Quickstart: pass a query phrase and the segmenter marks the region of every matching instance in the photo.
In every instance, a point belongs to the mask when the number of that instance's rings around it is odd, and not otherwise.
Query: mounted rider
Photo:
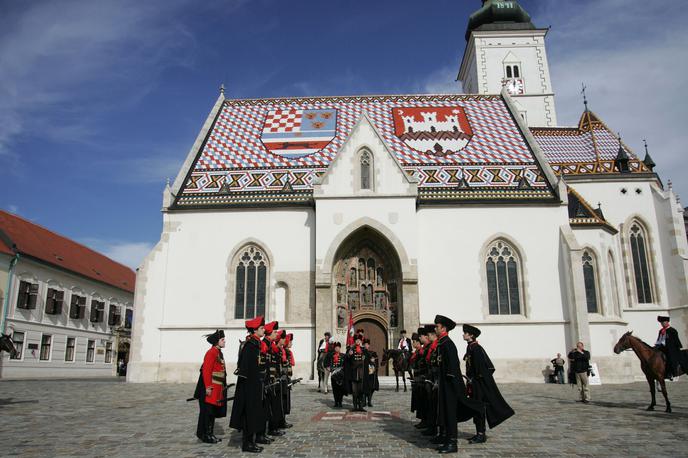
[[[666,363],[665,378],[671,379],[680,375],[683,368],[683,374],[688,374],[688,355],[686,351],[682,351],[682,344],[679,338],[677,330],[670,325],[670,317],[666,316],[658,316],[657,319],[661,325],[655,347],[663,352],[666,358]]]

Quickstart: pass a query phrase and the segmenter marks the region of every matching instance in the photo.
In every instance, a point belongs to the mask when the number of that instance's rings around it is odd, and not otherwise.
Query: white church
[[[228,335],[225,355],[231,375],[246,319],[262,314],[295,335],[296,375],[312,377],[316,345],[326,330],[343,336],[351,314],[357,327],[363,327],[377,350],[395,345],[402,328],[410,333],[439,314],[482,328],[481,342],[496,365],[498,381],[543,382],[543,371],[557,352],[565,354],[580,340],[586,344],[604,382],[629,382],[642,375],[633,354],[614,355],[612,347],[627,329],[652,344],[658,331],[657,314],[670,315],[681,336],[688,336],[688,243],[679,199],[653,170],[655,165],[647,152],[637,156],[586,106],[577,126],[559,126],[546,51],[547,29],[537,28],[517,1],[488,0],[469,18],[466,49],[458,73],[464,94],[229,99],[221,91],[173,184],[167,186],[163,198],[163,228],[160,240],[138,269],[128,381],[136,382],[195,382],[206,343],[202,336],[220,327]],[[463,355],[460,327],[451,334]]]

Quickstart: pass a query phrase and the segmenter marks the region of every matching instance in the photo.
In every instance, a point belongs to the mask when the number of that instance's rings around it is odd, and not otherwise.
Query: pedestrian
[[[426,325],[426,329],[428,344],[425,354],[425,358],[428,369],[427,379],[429,383],[426,383],[425,393],[426,401],[426,428],[421,434],[425,436],[432,436],[431,442],[437,445],[441,444],[445,441],[440,431],[438,432],[437,418],[438,414],[438,401],[437,392],[439,377],[439,361],[437,357],[437,347],[439,343],[437,340],[437,335],[435,325]]]
[[[558,384],[563,384],[565,383],[564,379],[564,375],[565,371],[564,370],[565,360],[562,358],[560,353],[557,353],[557,357],[551,360],[554,370],[554,377]]]
[[[221,441],[214,434],[214,426],[216,418],[226,417],[227,409],[226,380],[226,372],[224,359],[221,349],[225,347],[225,336],[223,330],[217,330],[213,333],[205,336],[211,347],[205,354],[194,396],[199,402],[199,414],[196,435],[203,443],[217,443]]]
[[[445,316],[437,315],[434,320],[437,346],[437,361],[439,368],[437,380],[437,422],[443,442],[437,450],[440,454],[457,453],[458,449],[457,440],[458,435],[457,422],[467,420],[479,413],[483,407],[481,403],[467,398],[466,389],[460,367],[457,348],[453,341],[449,338],[448,333],[457,326],[454,321]]]
[[[263,447],[258,446],[257,443],[269,444],[271,440],[265,436],[266,416],[266,407],[263,401],[267,353],[268,349],[262,339],[265,332],[265,322],[263,316],[259,316],[244,323],[249,335],[243,345],[238,359],[236,372],[237,380],[229,426],[242,432],[242,452],[259,453],[263,451]]]
[[[365,350],[369,352],[369,360],[365,374],[366,378],[366,382],[365,386],[366,390],[365,396],[368,407],[373,407],[372,402],[372,398],[374,391],[379,391],[379,383],[378,372],[379,362],[377,353],[370,350],[370,339],[366,338],[363,341]]]
[[[264,340],[268,347],[267,380],[266,384],[267,390],[267,402],[269,407],[268,416],[268,436],[281,436],[285,434],[279,429],[284,421],[284,414],[282,401],[281,376],[282,367],[281,360],[281,351],[277,345],[281,336],[281,332],[277,321],[273,321],[265,325],[265,336]]]
[[[281,367],[280,385],[281,391],[282,408],[283,416],[279,427],[282,429],[287,429],[294,426],[286,421],[286,417],[290,412],[291,407],[290,398],[290,378],[291,366],[287,349],[287,343],[288,335],[286,330],[282,330],[279,338],[278,345],[280,356],[279,360]]]
[[[426,328],[423,326],[417,329],[418,341],[417,346],[412,356],[413,379],[412,392],[411,410],[416,413],[416,418],[421,421],[414,426],[418,429],[424,430],[429,427],[428,423],[426,419],[429,401],[426,395],[426,389],[429,379],[429,367],[426,361],[425,356],[426,347],[428,343],[427,332]]]
[[[369,360],[369,356],[367,351],[362,345],[363,337],[358,333],[354,338],[354,345],[348,349],[347,356],[345,361],[347,378],[349,387],[348,390],[352,395],[353,399],[353,411],[365,412],[364,403],[366,388],[366,379],[365,374]]]
[[[284,345],[286,356],[286,366],[285,366],[288,385],[286,392],[285,416],[291,413],[291,379],[293,376],[293,368],[295,364],[295,360],[294,355],[292,349],[293,337],[293,333],[287,333],[286,338],[285,345]]]
[[[318,392],[328,393],[328,385],[330,373],[324,365],[324,361],[327,354],[332,350],[330,342],[331,338],[331,332],[325,331],[323,339],[319,340],[317,351],[317,360],[316,365],[318,372]]]
[[[655,347],[662,351],[666,355],[665,378],[673,379],[673,377],[679,377],[681,368],[683,368],[683,374],[688,374],[688,355],[682,351],[682,345],[677,330],[670,326],[670,317],[666,316],[658,316],[657,319],[661,325],[655,345]]]
[[[572,361],[572,366],[580,392],[580,402],[587,403],[590,401],[590,397],[589,382],[588,378],[590,373],[590,353],[584,349],[584,344],[579,341],[574,349],[569,352],[568,356]]]
[[[402,351],[408,353],[410,352],[412,348],[412,344],[411,339],[407,338],[406,335],[406,330],[401,330],[400,334],[400,338],[397,345],[397,349]]]
[[[334,400],[334,408],[342,407],[343,395],[344,397],[346,391],[344,385],[344,367],[345,355],[341,351],[341,345],[338,341],[333,344],[333,351],[328,354],[325,363],[331,373],[332,389]]]
[[[464,358],[468,383],[467,390],[471,399],[482,402],[484,407],[473,418],[476,429],[476,435],[469,439],[469,443],[473,444],[486,442],[486,420],[491,430],[515,414],[514,411],[503,398],[493,377],[495,368],[486,352],[476,339],[480,336],[481,332],[477,327],[463,324],[463,337],[467,344],[467,349]]]

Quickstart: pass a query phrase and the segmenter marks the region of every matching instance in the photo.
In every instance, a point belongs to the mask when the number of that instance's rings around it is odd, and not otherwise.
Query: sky
[[[160,236],[162,192],[168,177],[172,182],[224,84],[228,98],[362,94],[461,93],[460,83],[454,82],[465,46],[464,34],[468,16],[480,6],[479,0],[379,1],[239,0],[90,1],[86,0],[36,1],[0,0],[0,207],[83,243],[135,269]],[[688,143],[686,86],[688,71],[688,10],[673,0],[521,0],[537,27],[549,27],[547,49],[560,125],[575,125],[582,111],[581,84],[585,82],[590,107],[642,158],[645,138],[663,181],[673,180],[674,189],[688,202],[688,165],[685,152]]]

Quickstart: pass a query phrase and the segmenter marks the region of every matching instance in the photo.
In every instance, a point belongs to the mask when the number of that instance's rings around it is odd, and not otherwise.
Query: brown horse
[[[632,335],[632,331],[628,331],[622,336],[614,347],[614,353],[619,354],[623,351],[632,349],[641,362],[641,368],[647,380],[650,387],[651,397],[651,403],[647,409],[649,411],[653,411],[656,404],[655,387],[655,381],[659,382],[666,405],[666,412],[672,412],[671,406],[666,389],[665,379],[666,361],[664,354],[659,350],[652,347],[638,338]]]
[[[15,345],[11,337],[5,333],[0,336],[0,352],[5,351],[9,353],[11,357],[15,357],[18,353],[15,347]]]
[[[407,371],[411,376],[409,368],[409,352],[403,352],[402,350],[394,349],[385,349],[383,352],[383,356],[381,362],[381,367],[385,367],[390,359],[392,360],[396,381],[396,391],[399,392],[399,376],[401,373],[405,393],[407,390],[405,374]]]

